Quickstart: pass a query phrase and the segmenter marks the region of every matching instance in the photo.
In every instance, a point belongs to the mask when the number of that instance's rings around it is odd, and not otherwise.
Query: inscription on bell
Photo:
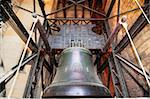
[[[73,63],[71,67],[70,66],[70,71],[75,72],[82,72],[83,71],[83,67],[82,67],[81,63]]]

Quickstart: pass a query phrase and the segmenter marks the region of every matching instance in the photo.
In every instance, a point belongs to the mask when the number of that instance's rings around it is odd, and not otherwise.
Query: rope
[[[38,20],[38,19],[37,17],[34,21],[34,23],[29,35],[28,39],[25,46],[23,53],[21,57],[21,59],[18,66],[14,79],[12,85],[10,89],[10,91],[8,95],[8,98],[10,98],[14,89],[15,84],[18,76],[19,75],[19,71],[22,63],[27,49],[29,44],[30,39],[32,36],[34,29],[35,26]]]
[[[120,25],[121,23],[124,28],[126,32],[131,44],[137,59],[140,66],[142,70],[146,80],[149,88],[150,88],[150,83],[148,79],[148,77],[145,70],[143,65],[140,59],[139,55],[133,42],[131,37],[127,28],[128,24],[125,22],[121,22],[120,20]]]
[[[142,12],[144,16],[150,25],[150,21],[147,16],[143,10],[141,6],[137,0],[135,0],[135,1],[139,7]]]

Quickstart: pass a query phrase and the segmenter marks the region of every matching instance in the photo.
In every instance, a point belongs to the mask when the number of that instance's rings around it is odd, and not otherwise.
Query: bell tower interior
[[[0,77],[0,97],[17,98],[34,98],[77,97],[115,97],[119,98],[138,97],[150,97],[150,43],[149,45],[150,37],[150,0],[0,0]]]

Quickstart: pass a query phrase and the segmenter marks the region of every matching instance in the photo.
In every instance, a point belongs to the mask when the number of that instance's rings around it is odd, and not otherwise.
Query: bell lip
[[[68,93],[65,94],[62,90],[59,90],[56,88],[61,86],[47,86],[49,87],[45,89],[47,90],[44,90],[42,97],[44,98],[48,97],[46,98],[51,97],[63,97],[61,96],[66,97],[111,97],[110,90],[109,92],[108,88],[103,85],[98,85],[100,86],[94,85],[96,86],[92,85],[84,85],[80,84],[76,85],[64,85],[64,87],[61,88],[65,91],[66,88],[66,90],[69,88],[73,88],[74,87],[79,88],[85,90],[85,91],[84,95],[79,95],[81,94],[77,95],[73,93],[68,94],[70,93],[66,94]],[[49,91],[47,91],[51,88],[55,87],[55,92],[52,88],[51,91],[55,93],[58,92],[59,94],[60,95],[56,94],[55,95],[52,93],[48,95]],[[94,88],[94,90],[92,89],[91,91],[91,88]],[[88,91],[88,93],[85,92]],[[93,94],[94,91],[95,94]],[[65,87],[65,89],[63,88]]]
[[[61,52],[60,56],[62,56],[62,55],[75,49],[79,49],[78,50],[86,53],[90,55],[92,55],[90,51],[90,50],[87,49],[83,47],[69,47],[65,49]]]
[[[69,81],[64,83],[65,82],[61,82],[57,83],[59,82],[55,83],[52,83],[48,86],[46,87],[44,91],[51,87],[63,85],[70,85],[71,82],[71,85],[91,85],[96,86],[105,87],[106,89],[108,88],[101,83],[103,82],[85,82],[77,81],[78,80],[70,82]]]

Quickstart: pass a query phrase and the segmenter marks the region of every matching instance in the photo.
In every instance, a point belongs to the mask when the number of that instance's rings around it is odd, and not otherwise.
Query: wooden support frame
[[[133,39],[146,25],[147,24],[148,24],[145,18],[144,19],[142,13],[137,20],[132,26],[129,31],[130,34]],[[127,35],[125,35],[121,41],[120,41],[118,45],[116,45],[115,49],[115,53],[118,53],[122,51],[129,43],[129,41]]]
[[[8,21],[11,26],[20,37],[24,42],[26,42],[28,37],[29,37],[29,34],[19,19],[14,12],[11,7],[8,3],[9,2],[2,2],[2,4],[0,5],[2,9],[4,12],[5,16],[9,18],[9,20]],[[31,38],[29,45],[29,48],[33,51],[37,52],[37,46]]]
[[[109,8],[106,15],[108,18],[110,16],[112,9],[116,1],[117,0],[112,0]]]
[[[50,13],[45,16],[47,16],[55,14],[65,9],[67,9],[73,6],[75,4],[71,4],[69,5],[64,7],[57,10],[53,11]],[[85,1],[86,0],[81,0],[76,3],[79,4]]]
[[[124,76],[123,75],[121,64],[119,60],[115,57],[115,53],[113,49],[112,51],[112,56],[111,56],[113,59],[114,60],[112,61],[109,59],[109,63],[110,63],[109,68],[110,67],[111,73],[112,76],[115,89],[115,92],[118,97],[122,97],[120,96],[125,97],[129,97],[129,95],[125,80]],[[107,34],[108,33],[110,33],[110,28],[108,23],[106,22],[105,21],[105,26]],[[121,89],[117,86],[119,84],[116,85],[115,79],[117,78],[115,77],[117,77],[120,85]],[[114,73],[112,71],[115,71],[117,76],[113,75]],[[112,46],[114,49],[114,45],[112,42]],[[112,66],[110,66],[111,65],[112,65],[112,62],[113,62],[114,65]],[[115,68],[117,69],[114,69]]]
[[[105,14],[100,12],[88,7],[83,5],[84,4],[79,4],[72,0],[68,0],[78,6],[84,7],[85,9],[89,9],[88,10],[93,12],[99,15],[106,17],[106,15]]]

